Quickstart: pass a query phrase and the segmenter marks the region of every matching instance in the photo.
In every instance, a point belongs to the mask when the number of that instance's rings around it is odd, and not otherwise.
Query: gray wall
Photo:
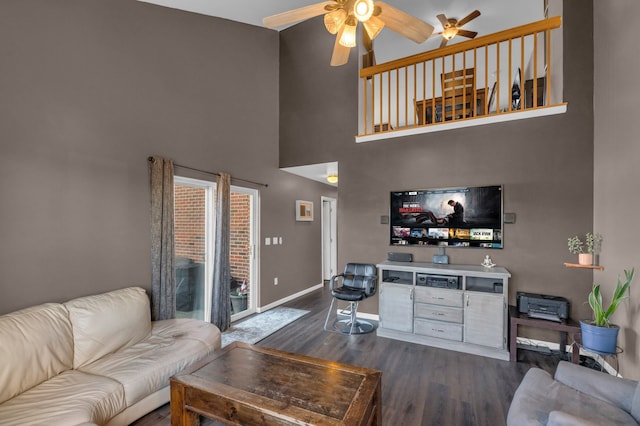
[[[595,54],[594,133],[595,146],[594,229],[604,235],[604,241],[601,262],[605,267],[604,272],[595,272],[594,281],[605,286],[605,299],[609,300],[619,274],[623,275],[623,269],[636,268],[636,278],[632,286],[630,301],[624,303],[613,317],[613,322],[620,325],[619,345],[624,349],[624,354],[620,356],[622,374],[626,377],[640,378],[640,356],[638,352],[640,323],[640,293],[638,289],[640,277],[640,256],[638,245],[640,238],[640,229],[637,225],[635,212],[640,211],[640,193],[638,187],[640,180],[640,169],[637,164],[640,157],[640,145],[638,141],[640,125],[635,117],[640,83],[636,77],[640,72],[640,59],[637,54],[637,38],[633,27],[619,24],[640,18],[640,3],[633,0],[622,0],[614,2],[604,2],[594,1]]]
[[[591,230],[593,221],[593,85],[592,16],[591,5],[572,0],[564,4],[564,98],[569,104],[567,114],[356,144],[352,133],[338,134],[333,132],[324,147],[324,156],[338,159],[340,179],[338,194],[338,234],[339,269],[348,261],[378,262],[385,259],[388,251],[411,252],[416,261],[430,261],[436,248],[405,248],[389,247],[389,226],[380,224],[380,216],[389,213],[389,191],[421,188],[495,184],[504,184],[504,211],[517,213],[516,223],[504,227],[505,248],[501,250],[449,248],[450,263],[479,264],[488,253],[498,265],[506,267],[511,273],[510,302],[515,303],[516,291],[537,292],[567,297],[572,302],[572,317],[579,318],[587,316],[586,297],[592,281],[592,271],[566,269],[562,262],[577,261],[567,250],[566,241],[568,236]],[[315,65],[307,64],[309,85],[324,84],[322,96],[315,95],[304,112],[296,105],[298,119],[285,122],[285,111],[292,107],[281,100],[282,121],[288,132],[281,135],[281,164],[299,164],[308,155],[299,145],[301,140],[288,136],[308,133],[318,140],[330,129],[347,129],[351,132],[357,119],[357,107],[354,100],[345,103],[343,116],[317,123],[315,116],[336,107],[333,97],[354,90],[351,77],[328,85],[324,66],[329,59],[320,55],[306,58]],[[306,42],[321,36],[329,46],[334,42],[319,24],[304,34],[296,34],[301,56]],[[361,305],[360,310],[377,314],[377,295]],[[554,334],[525,329],[527,335],[551,341],[558,339]],[[317,150],[316,144],[310,144],[308,150]],[[288,66],[282,54],[282,67]],[[352,56],[349,66],[356,66]]]
[[[261,190],[261,306],[321,283],[320,220],[303,224],[294,222],[294,199],[316,200],[315,215],[320,216],[320,195],[336,195],[332,188],[278,170],[278,34],[274,31],[127,0],[93,0],[37,1],[5,0],[0,3],[0,178],[0,314],[41,302],[66,300],[73,297],[135,285],[150,288],[149,209],[147,155],[159,155],[174,159],[179,164],[212,171],[226,171],[237,177],[270,184]],[[265,236],[283,236],[283,246],[263,246]],[[273,277],[279,277],[279,286],[273,286]]]

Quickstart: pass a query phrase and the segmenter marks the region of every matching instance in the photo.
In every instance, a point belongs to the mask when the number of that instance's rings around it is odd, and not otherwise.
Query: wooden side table
[[[282,426],[315,424],[329,426],[381,425],[381,372],[359,367],[242,343],[234,342],[170,379],[171,393],[171,425],[176,426],[198,425],[200,415],[231,425],[269,424]]]
[[[570,318],[561,322],[557,322],[543,319],[531,318],[526,314],[519,313],[516,306],[509,305],[510,323],[510,361],[517,361],[517,343],[518,325],[522,325],[544,329],[560,331],[560,349],[563,354],[566,350],[567,336],[571,333],[572,341],[572,361],[575,365],[579,363],[579,344],[581,333],[580,324]]]

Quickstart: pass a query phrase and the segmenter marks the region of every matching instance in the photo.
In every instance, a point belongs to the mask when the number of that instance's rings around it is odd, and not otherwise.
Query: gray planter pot
[[[231,295],[230,298],[231,296],[232,313],[238,313],[243,311],[247,309],[247,303],[248,299],[246,294],[244,295]]]

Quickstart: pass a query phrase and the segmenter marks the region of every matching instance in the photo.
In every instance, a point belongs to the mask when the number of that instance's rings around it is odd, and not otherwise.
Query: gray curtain
[[[151,314],[152,320],[170,319],[175,317],[175,287],[174,254],[174,168],[173,161],[159,157],[149,157],[151,204],[151,255],[152,259],[151,290]]]
[[[212,297],[211,322],[218,327],[221,331],[225,331],[230,325],[231,320],[230,293],[231,276],[230,267],[230,186],[231,178],[229,174],[225,173],[219,173],[217,178],[215,216],[216,223],[215,230],[215,242],[213,286]]]

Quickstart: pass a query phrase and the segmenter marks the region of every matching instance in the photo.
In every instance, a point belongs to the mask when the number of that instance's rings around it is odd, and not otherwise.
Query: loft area
[[[359,134],[355,141],[361,142],[498,122],[566,112],[566,104],[562,99],[562,75],[552,74],[552,61],[561,56],[561,45],[552,45],[552,35],[562,27],[560,16],[542,20],[453,45],[361,69]]]

